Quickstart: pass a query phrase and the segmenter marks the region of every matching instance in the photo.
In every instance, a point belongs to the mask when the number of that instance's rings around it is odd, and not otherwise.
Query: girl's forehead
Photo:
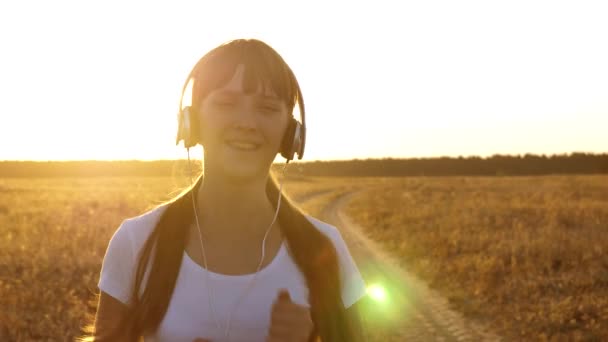
[[[258,79],[251,80],[246,78],[246,70],[244,64],[239,64],[235,69],[234,73],[227,83],[212,92],[218,94],[243,95],[255,95],[266,98],[279,98],[268,82],[265,83]],[[250,83],[255,82],[254,85]]]

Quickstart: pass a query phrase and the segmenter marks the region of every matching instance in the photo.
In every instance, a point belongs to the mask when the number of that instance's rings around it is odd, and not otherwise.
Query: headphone
[[[192,185],[192,170],[190,166],[190,159],[189,148],[194,146],[201,142],[199,128],[198,110],[193,105],[183,107],[184,94],[190,82],[195,82],[193,75],[203,59],[202,57],[190,73],[183,87],[179,103],[178,120],[178,130],[176,140],[176,145],[183,140],[184,146],[188,152],[188,164],[190,171],[190,179]],[[281,155],[286,158],[286,163],[283,169],[283,175],[289,161],[293,159],[296,153],[298,154],[298,159],[302,159],[304,150],[306,129],[305,122],[305,111],[300,89],[297,86],[298,101],[301,123],[296,120],[293,116],[290,117],[287,128],[282,139],[280,150]],[[260,260],[253,278],[249,285],[237,300],[229,315],[226,326],[223,330],[225,339],[229,341],[232,319],[233,315],[238,306],[254,285],[258,274],[265,258],[265,244],[272,227],[277,220],[282,196],[283,181],[280,182],[279,193],[276,210],[272,221],[266,230],[262,243],[261,254]],[[207,260],[198,216],[193,192],[190,192],[195,220],[201,247],[205,269],[208,269],[207,264]],[[205,272],[207,286],[209,306],[211,314],[214,318],[218,330],[222,330],[215,311],[215,307],[212,302],[214,295],[208,292],[212,289],[208,277],[208,272]]]
[[[184,95],[189,83],[195,81],[193,74],[202,60],[202,58],[192,70],[183,87],[179,103],[178,120],[178,130],[176,138],[176,146],[180,141],[184,140],[184,147],[188,149],[201,142],[198,121],[198,110],[193,105],[187,106],[183,106]],[[297,152],[298,159],[302,159],[304,151],[306,136],[305,111],[300,89],[297,87],[300,118],[300,123],[292,116],[290,117],[287,128],[283,136],[279,152],[288,161],[293,160]]]

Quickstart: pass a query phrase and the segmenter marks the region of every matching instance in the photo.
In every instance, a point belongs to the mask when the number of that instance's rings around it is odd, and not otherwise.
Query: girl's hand
[[[294,303],[291,300],[289,293],[283,289],[279,293],[272,307],[271,322],[267,339],[267,342],[307,342],[313,330],[314,325],[308,308]]]

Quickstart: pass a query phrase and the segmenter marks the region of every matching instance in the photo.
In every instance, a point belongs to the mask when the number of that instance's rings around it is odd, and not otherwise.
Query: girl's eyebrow
[[[217,96],[230,97],[237,97],[245,95],[249,95],[246,93],[229,90],[222,90],[217,92]],[[280,101],[279,97],[275,95],[272,95],[264,94],[257,93],[253,95],[261,100],[276,101]]]
[[[240,92],[236,92],[227,90],[221,90],[217,92],[216,91],[216,96],[234,97],[242,95],[241,94]]]

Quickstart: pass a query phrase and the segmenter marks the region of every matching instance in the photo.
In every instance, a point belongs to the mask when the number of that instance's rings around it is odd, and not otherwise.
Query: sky
[[[307,142],[304,161],[313,160],[455,156],[489,156],[495,154],[558,154],[576,152],[608,153],[608,3],[600,1],[380,1],[94,1],[0,1],[0,160],[185,159],[185,148],[175,145],[177,107],[182,84],[195,62],[210,49],[229,40],[239,38],[260,38],[280,53],[295,72],[302,88],[307,110]]]

